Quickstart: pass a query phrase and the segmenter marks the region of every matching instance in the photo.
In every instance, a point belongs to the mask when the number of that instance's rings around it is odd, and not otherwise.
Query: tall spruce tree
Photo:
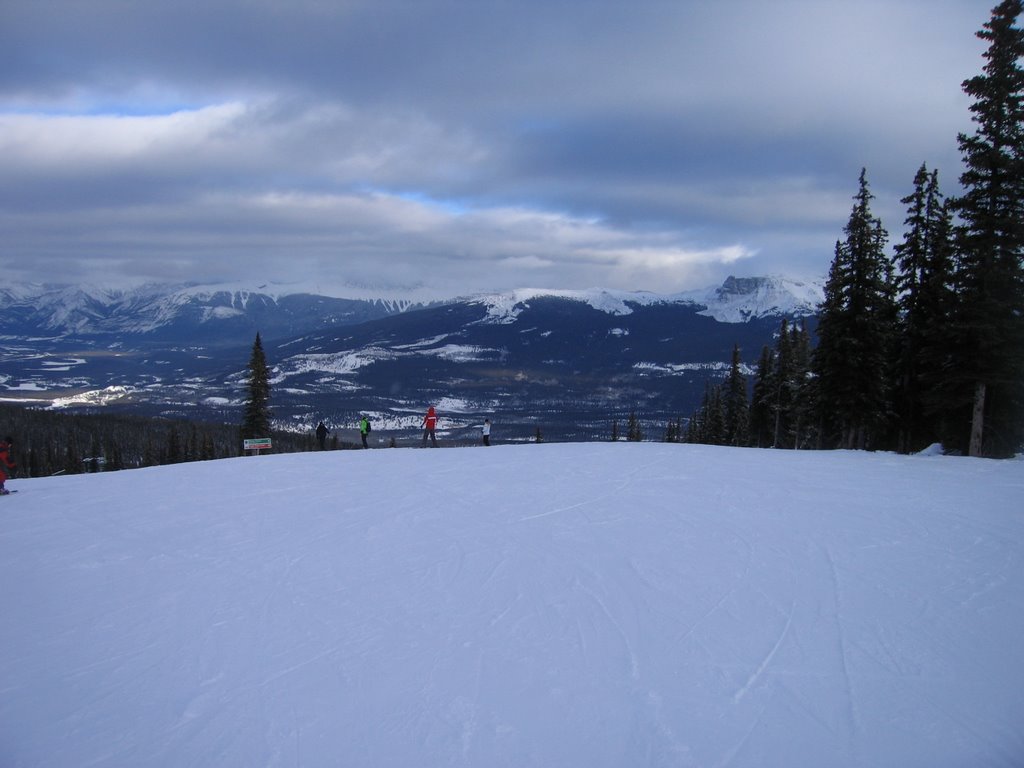
[[[930,172],[923,163],[915,176],[913,192],[901,200],[908,208],[904,240],[894,247],[896,269],[894,283],[898,308],[898,335],[894,356],[893,405],[894,409],[895,449],[904,452],[916,451],[941,438],[944,419],[934,405],[938,400],[935,391],[947,365],[951,310],[953,306],[953,252],[951,216],[949,205],[939,190],[937,171]]]
[[[747,444],[749,437],[749,410],[746,378],[743,374],[741,368],[740,350],[738,345],[734,345],[725,397],[725,444],[735,446],[743,446]]]
[[[793,392],[794,371],[793,366],[793,347],[788,318],[783,318],[776,346],[775,365],[770,379],[771,397],[771,410],[773,419],[772,438],[772,446],[777,448],[790,447],[789,434],[789,421]]]
[[[770,447],[773,433],[773,421],[771,411],[771,379],[774,366],[774,353],[769,346],[765,345],[762,350],[753,384],[749,414],[749,443],[755,447]]]
[[[938,171],[932,171],[927,192],[927,218],[928,232],[925,266],[919,282],[917,300],[913,303],[918,319],[920,348],[917,361],[918,381],[924,419],[923,434],[914,436],[918,446],[923,447],[925,435],[929,443],[935,440],[953,445],[956,441],[956,421],[957,403],[944,396],[943,388],[949,371],[953,369],[950,340],[954,335],[953,323],[957,307],[955,288],[957,262],[953,223],[952,202],[939,192]]]
[[[964,193],[955,203],[962,225],[958,228],[960,257],[957,273],[958,308],[951,343],[954,359],[945,385],[959,396],[964,407],[969,411],[971,427],[966,442],[970,455],[1010,456],[1024,441],[1024,253],[1024,71],[1020,66],[1024,51],[1024,32],[1014,24],[1022,12],[1022,0],[1005,0],[993,9],[991,19],[976,36],[988,43],[982,74],[964,81],[963,91],[974,100],[970,108],[975,126],[974,135],[959,134],[959,145],[965,168],[960,180]]]
[[[244,408],[241,434],[243,439],[270,437],[270,376],[260,335],[257,333],[248,366],[249,374],[247,397]]]
[[[799,327],[794,324],[791,331],[791,347],[792,363],[790,408],[789,419],[792,448],[806,448],[815,444],[817,435],[815,415],[817,398],[816,389],[816,381],[812,373],[812,360],[813,354],[810,335],[805,321],[801,321]]]
[[[701,406],[697,418],[697,439],[689,442],[696,442],[713,445],[727,445],[726,430],[726,408],[721,384],[708,381],[706,384]]]
[[[781,324],[774,351],[764,347],[755,382],[750,414],[750,428],[752,443],[760,447],[793,448],[807,447],[815,433],[813,378],[811,374],[811,349],[810,336],[805,323],[795,324],[784,318]]]
[[[895,307],[891,286],[892,270],[884,251],[888,235],[871,211],[870,202],[873,198],[866,179],[866,171],[862,170],[851,216],[844,230],[846,239],[838,242],[827,282],[818,328],[819,343],[815,353],[815,368],[818,384],[818,408],[828,438],[825,443],[848,448],[878,448],[882,441],[889,411],[890,346],[892,342]]]

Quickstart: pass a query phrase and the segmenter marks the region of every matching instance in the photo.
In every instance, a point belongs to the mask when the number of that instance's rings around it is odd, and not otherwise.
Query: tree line
[[[33,477],[126,469],[241,456],[244,452],[238,425],[175,420],[114,413],[84,414],[45,410],[12,405],[0,405],[1,437],[14,436],[13,452],[21,477]],[[265,435],[272,438],[274,452],[314,451],[315,442],[312,436],[272,430]]]
[[[901,200],[907,207],[904,237],[887,256],[888,231],[873,213],[866,171],[862,170],[850,217],[836,246],[821,306],[814,348],[806,328],[783,323],[775,347],[763,349],[749,402],[736,351],[726,383],[711,385],[682,438],[696,442],[783,447],[882,449],[912,452],[938,441],[948,450],[974,456],[1010,457],[1024,444],[1024,69],[1024,32],[1014,24],[1022,11],[1022,0],[1004,0],[977,36],[989,43],[982,73],[962,83],[970,98],[975,134],[957,136],[965,171],[960,175],[961,197],[949,199],[940,191],[938,173],[922,164],[913,181],[913,191]],[[680,439],[679,425],[670,425],[669,433]]]

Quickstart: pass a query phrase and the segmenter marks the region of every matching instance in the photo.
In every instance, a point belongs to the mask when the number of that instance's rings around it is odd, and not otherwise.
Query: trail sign
[[[271,438],[254,438],[252,439],[244,439],[243,441],[244,451],[254,450],[258,453],[260,450],[269,449],[272,447],[272,442]]]

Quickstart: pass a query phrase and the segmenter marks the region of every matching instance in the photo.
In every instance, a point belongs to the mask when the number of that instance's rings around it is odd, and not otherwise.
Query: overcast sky
[[[642,289],[665,293],[717,284],[729,274],[824,277],[849,215],[860,169],[866,166],[876,210],[895,242],[902,236],[903,198],[922,162],[938,170],[943,191],[955,195],[961,168],[956,135],[973,129],[961,81],[982,71],[984,44],[975,37],[997,0],[226,0],[0,0],[0,269],[3,281],[118,283],[157,281],[300,282],[340,296],[361,285],[372,290],[415,289],[444,296],[521,287]]]

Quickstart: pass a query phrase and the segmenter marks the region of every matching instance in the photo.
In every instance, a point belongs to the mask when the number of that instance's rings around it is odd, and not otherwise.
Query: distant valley
[[[343,439],[352,439],[359,414],[371,415],[375,445],[414,444],[422,412],[432,403],[442,416],[440,436],[454,444],[476,440],[476,426],[487,416],[495,423],[494,440],[531,440],[539,430],[546,440],[603,439],[634,410],[642,419],[649,437],[659,437],[669,419],[688,416],[699,404],[709,378],[721,378],[727,370],[733,346],[739,343],[745,363],[754,365],[764,344],[773,344],[782,317],[814,319],[821,296],[821,285],[778,278],[731,278],[715,289],[668,296],[610,291],[526,291],[461,298],[432,304],[376,299],[351,299],[205,286],[155,286],[129,291],[42,286],[10,286],[0,289],[0,306],[7,320],[0,341],[0,400],[39,407],[118,411],[232,423],[239,421],[252,343],[258,330],[272,369],[274,423],[283,428],[307,432],[322,418]]]

